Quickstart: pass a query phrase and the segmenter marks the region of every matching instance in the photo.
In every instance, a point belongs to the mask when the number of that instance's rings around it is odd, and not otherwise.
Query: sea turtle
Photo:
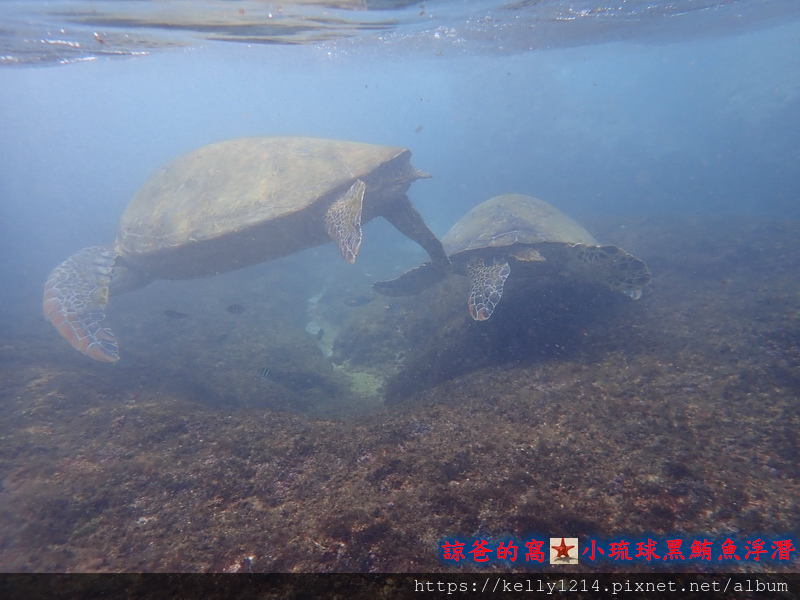
[[[517,194],[506,194],[489,199],[473,208],[448,231],[442,242],[456,273],[469,275],[472,285],[468,303],[470,315],[477,321],[489,320],[502,295],[504,284],[512,269],[522,268],[537,273],[554,272],[575,276],[584,281],[598,283],[622,292],[634,299],[640,299],[642,288],[650,282],[650,274],[644,262],[614,245],[600,245],[584,228],[549,204],[534,197]],[[427,263],[392,280],[374,284],[375,290],[385,295],[396,296],[418,293],[441,279],[443,271],[431,263]]]
[[[251,137],[220,142],[192,151],[166,164],[146,181],[122,214],[114,245],[89,247],[79,251],[51,272],[44,289],[44,315],[74,347],[97,361],[113,362],[119,359],[117,338],[104,323],[108,296],[140,288],[155,279],[188,279],[216,274],[277,258],[334,240],[347,262],[354,263],[362,238],[361,225],[380,215],[425,249],[435,264],[448,271],[450,263],[440,243],[405,195],[413,180],[431,176],[412,167],[408,149],[352,142],[298,137]]]

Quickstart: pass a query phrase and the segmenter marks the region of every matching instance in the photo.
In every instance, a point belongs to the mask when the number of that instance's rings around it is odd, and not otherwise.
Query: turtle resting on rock
[[[651,276],[643,261],[613,245],[600,245],[584,228],[549,204],[537,198],[518,194],[506,194],[489,199],[470,210],[442,239],[443,246],[452,262],[454,272],[470,276],[472,287],[468,302],[469,312],[473,319],[480,321],[489,319],[502,296],[504,283],[512,271],[523,270],[535,273],[563,273],[587,282],[602,284],[613,290],[620,291],[634,299],[640,299],[643,287],[649,283]],[[416,294],[443,278],[443,271],[432,263],[427,263],[392,280],[374,284],[376,291],[385,295],[394,296]]]
[[[71,345],[97,361],[112,362],[119,360],[118,340],[104,322],[109,296],[140,288],[155,279],[187,279],[217,274],[284,256],[334,240],[347,262],[354,263],[362,238],[361,225],[381,215],[425,249],[435,265],[447,272],[451,267],[441,244],[406,197],[411,182],[430,175],[412,168],[408,149],[351,142],[298,137],[252,137],[219,142],[176,158],[151,176],[130,202],[119,223],[116,240],[111,246],[86,247],[53,270],[46,282],[44,293],[44,314]]]

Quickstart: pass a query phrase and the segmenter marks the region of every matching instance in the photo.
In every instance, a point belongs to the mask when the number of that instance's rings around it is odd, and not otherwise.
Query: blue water
[[[288,7],[285,15],[267,13],[262,5],[245,5],[256,22],[271,23],[296,9],[301,16],[341,17],[341,24],[310,24],[297,45],[248,43],[249,28],[232,42],[208,41],[219,33],[205,25],[218,15],[212,4],[183,15],[184,28],[115,25],[101,13],[120,6],[146,23],[160,19],[169,3],[71,4],[75,13],[30,9],[38,4],[7,3],[9,28],[2,32],[3,53],[0,71],[0,290],[7,327],[19,326],[21,314],[37,324],[41,286],[50,269],[83,246],[110,243],[127,202],[152,171],[182,153],[219,140],[250,135],[306,135],[410,147],[415,165],[435,176],[413,184],[409,195],[435,233],[441,236],[470,208],[496,194],[518,192],[544,197],[569,215],[745,214],[792,219],[799,217],[800,35],[797,6],[792,2],[725,3],[697,11],[698,5],[629,4],[615,11],[557,1],[510,9],[497,5],[445,3],[383,11],[329,11],[324,7]],[[424,258],[417,248],[382,223],[366,227],[368,275],[376,279],[393,276]],[[360,24],[364,29],[340,38],[342,25]],[[75,25],[88,11],[94,23]]]
[[[753,18],[752,30],[731,22],[731,10],[720,12],[718,26],[707,10],[684,16],[685,36],[670,18],[645,20],[643,35],[636,37],[637,19],[630,17],[623,32],[591,27],[553,49],[490,51],[525,39],[525,31],[484,31],[478,39],[435,46],[436,31],[417,35],[418,24],[407,26],[409,39],[403,44],[403,24],[395,30],[392,44],[368,38],[289,47],[196,41],[188,48],[154,50],[142,57],[110,58],[39,68],[23,65],[0,68],[0,220],[3,262],[13,261],[8,274],[44,275],[51,265],[81,246],[109,242],[124,206],[149,173],[173,157],[210,142],[239,136],[290,134],[351,139],[412,148],[415,165],[434,174],[434,179],[414,184],[410,195],[436,233],[443,234],[466,210],[494,194],[511,191],[534,194],[554,202],[568,213],[650,214],[680,212],[750,213],[794,218],[800,216],[798,204],[800,117],[800,24],[791,4],[763,2],[759,9],[773,17],[765,24]],[[460,14],[453,31],[470,21]],[[553,47],[560,38],[548,32]],[[536,12],[522,13],[531,21]]]

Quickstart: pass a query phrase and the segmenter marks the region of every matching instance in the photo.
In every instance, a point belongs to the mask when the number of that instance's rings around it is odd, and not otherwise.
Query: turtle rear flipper
[[[101,362],[114,362],[119,360],[118,342],[111,330],[103,325],[114,265],[114,252],[107,247],[90,247],[77,252],[52,271],[45,284],[43,308],[45,316],[57,329],[62,336],[75,348],[90,357]]]
[[[570,247],[571,255],[570,270],[576,271],[588,280],[593,280],[615,291],[619,291],[629,296],[635,300],[640,298],[642,294],[642,288],[650,282],[651,275],[645,263],[640,259],[613,245],[595,246],[577,244]]]
[[[466,266],[472,285],[468,303],[469,313],[475,321],[483,321],[489,319],[502,296],[504,284],[510,273],[510,267],[506,259],[494,259],[492,263],[487,265],[482,258],[473,258],[468,261]]]
[[[428,262],[407,272],[392,280],[374,282],[373,289],[377,292],[386,296],[402,296],[415,295],[436,284],[448,275],[449,271],[443,270],[441,266]]]
[[[350,264],[354,263],[362,240],[361,218],[366,184],[360,180],[356,180],[346,193],[334,202],[329,208],[325,216],[325,223],[326,231],[339,248],[342,255]]]

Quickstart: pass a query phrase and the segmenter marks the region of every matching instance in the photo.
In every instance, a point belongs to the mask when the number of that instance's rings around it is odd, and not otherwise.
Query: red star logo
[[[561,557],[570,558],[569,554],[569,550],[575,547],[574,545],[567,546],[565,543],[565,538],[561,537],[561,542],[559,546],[551,546],[551,548],[557,551],[556,559]]]

